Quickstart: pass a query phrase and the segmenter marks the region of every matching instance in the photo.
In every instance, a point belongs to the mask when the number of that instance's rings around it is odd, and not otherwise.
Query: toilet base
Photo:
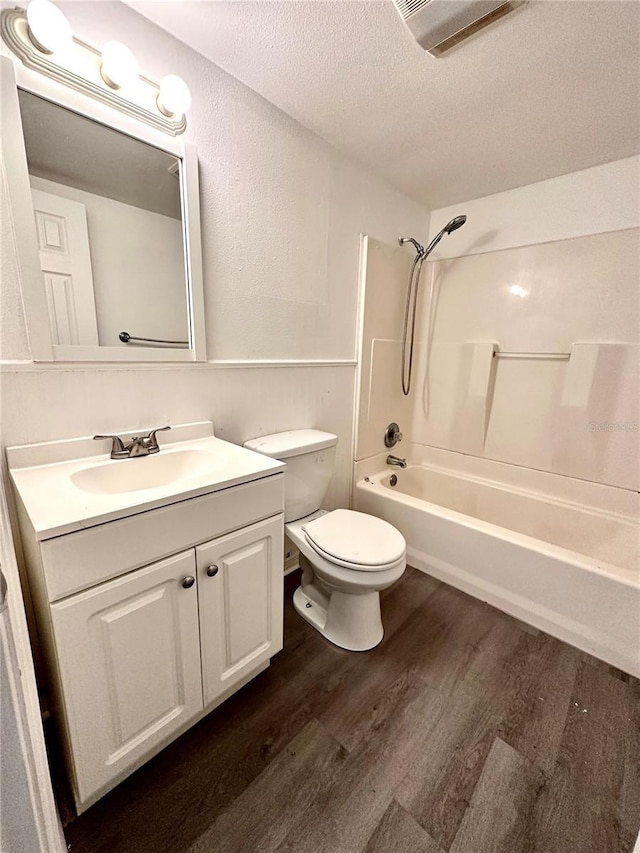
[[[323,593],[315,588],[313,584],[299,586],[294,593],[293,600],[296,611],[323,636],[337,646],[350,651],[367,651],[378,645],[383,638],[384,632],[381,619],[379,591],[372,591],[361,594],[343,593],[337,590],[332,590],[329,598]]]

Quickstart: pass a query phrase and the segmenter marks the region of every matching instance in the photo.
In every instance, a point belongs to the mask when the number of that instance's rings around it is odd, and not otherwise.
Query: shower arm
[[[404,245],[406,243],[411,243],[414,247],[418,255],[420,256],[424,255],[425,251],[424,247],[413,238],[411,237],[399,237],[398,241],[400,245]]]
[[[443,228],[433,239],[426,248],[419,243],[412,237],[400,237],[399,240],[400,245],[403,245],[410,242],[414,247],[419,258],[423,260],[427,258],[440,241],[447,229]]]

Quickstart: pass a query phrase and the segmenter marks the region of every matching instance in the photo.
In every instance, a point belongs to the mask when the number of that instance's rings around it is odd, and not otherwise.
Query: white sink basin
[[[95,494],[117,494],[138,491],[165,486],[196,475],[204,470],[208,471],[220,466],[224,460],[216,461],[216,457],[210,452],[196,449],[184,449],[121,460],[112,460],[108,462],[79,470],[71,474],[70,479],[75,486],[83,491]]]
[[[111,461],[104,451],[96,456],[97,447],[91,436],[10,448],[6,450],[10,473],[27,512],[37,539],[42,541],[86,528],[263,478],[284,471],[285,464],[213,436],[213,423],[206,422],[172,425],[172,441],[164,443],[158,454]],[[141,432],[141,428],[124,434],[128,436]]]

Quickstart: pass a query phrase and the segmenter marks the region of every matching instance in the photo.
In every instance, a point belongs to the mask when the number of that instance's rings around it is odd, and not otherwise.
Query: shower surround
[[[482,252],[472,230],[473,245],[445,246],[465,256],[427,263],[418,306],[418,328],[412,393],[405,398],[401,385],[401,342],[404,302],[411,260],[395,247],[364,237],[362,252],[363,309],[354,486],[354,507],[387,518],[406,536],[411,564],[633,673],[640,674],[637,614],[640,604],[638,501],[640,482],[638,390],[638,227],[606,230],[555,241]],[[382,438],[389,422],[398,421],[406,439],[394,452],[409,459],[408,471],[395,471],[398,485],[391,487]],[[435,292],[430,347],[426,347],[428,316],[426,305],[431,276]],[[432,221],[445,221],[451,209],[434,213]],[[488,220],[487,246],[496,236]]]

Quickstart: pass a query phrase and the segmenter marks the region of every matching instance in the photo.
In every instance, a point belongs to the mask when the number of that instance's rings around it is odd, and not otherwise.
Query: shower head
[[[445,226],[444,231],[448,234],[450,234],[464,225],[467,219],[466,215],[459,215],[453,219]]]
[[[424,260],[441,240],[444,234],[449,234],[463,226],[467,219],[466,215],[459,215],[448,222],[445,226],[436,236],[431,242],[426,249],[412,237],[399,237],[399,244],[411,243],[414,247],[419,257]]]
[[[433,250],[445,234],[449,234],[461,227],[465,224],[467,218],[466,215],[459,215],[448,222],[430,243],[424,252],[423,258],[426,258]]]

